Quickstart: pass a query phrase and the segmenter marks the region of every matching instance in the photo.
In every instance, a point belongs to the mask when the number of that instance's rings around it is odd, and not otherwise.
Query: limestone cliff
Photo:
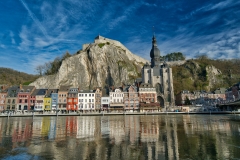
[[[146,63],[146,60],[140,57],[133,54],[125,47],[121,43],[117,41],[98,36],[95,39],[94,43],[84,44],[81,51],[76,54],[64,60],[57,74],[52,75],[48,76],[44,76],[37,79],[37,80],[30,84],[36,86],[36,88],[59,88],[60,85],[69,85],[83,89],[92,89],[96,87],[101,87],[110,86],[114,85],[119,86],[123,83],[133,83],[134,79],[142,76],[139,74],[144,63]]]

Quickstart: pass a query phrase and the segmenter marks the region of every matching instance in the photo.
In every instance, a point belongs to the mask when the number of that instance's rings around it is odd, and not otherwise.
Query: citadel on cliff
[[[174,105],[174,95],[172,74],[172,70],[166,62],[161,61],[160,56],[160,51],[157,46],[157,42],[155,36],[153,36],[152,43],[152,48],[150,52],[151,63],[140,57],[131,53],[126,47],[119,42],[101,36],[97,36],[92,43],[84,44],[81,50],[74,55],[64,60],[56,74],[45,76],[39,78],[28,86],[14,86],[1,90],[0,94],[3,99],[0,99],[0,110],[22,111],[26,110],[45,111],[53,111],[57,110],[66,111],[91,111],[110,110],[135,111],[143,112],[144,111],[159,111],[163,108],[167,108]]]

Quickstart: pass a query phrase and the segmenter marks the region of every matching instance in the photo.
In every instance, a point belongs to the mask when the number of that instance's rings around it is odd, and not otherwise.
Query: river
[[[240,115],[140,115],[136,116],[130,115],[120,115],[118,116],[77,116],[55,117],[20,117],[0,118],[0,159],[37,159],[55,159],[59,160],[64,159],[92,159],[105,160],[109,159],[116,160],[121,159],[126,160],[143,159],[158,159],[162,160],[167,159],[190,159],[194,160],[199,159],[207,160],[218,159],[240,159]]]

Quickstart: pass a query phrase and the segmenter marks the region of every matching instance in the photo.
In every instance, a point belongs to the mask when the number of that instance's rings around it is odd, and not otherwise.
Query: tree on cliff
[[[162,57],[163,60],[168,61],[173,61],[184,60],[187,58],[182,54],[184,53],[178,52],[174,52],[169,54],[168,54]]]
[[[47,62],[43,65],[38,65],[35,69],[35,70],[40,76],[45,75],[51,75],[57,73],[60,67],[61,67],[62,61],[69,57],[71,57],[71,54],[68,52],[66,52],[66,53],[61,56],[62,57],[57,57],[52,61]]]

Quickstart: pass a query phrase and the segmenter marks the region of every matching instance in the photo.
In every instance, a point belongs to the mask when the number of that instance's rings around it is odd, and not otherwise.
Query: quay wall
[[[108,116],[125,115],[172,115],[187,114],[191,115],[198,114],[203,114],[207,115],[216,114],[240,114],[240,112],[234,111],[233,112],[229,111],[220,111],[222,112],[217,111],[215,112],[139,112],[117,113],[97,113],[66,113],[60,114],[52,113],[34,114],[1,114],[0,117],[9,117],[7,118],[16,117],[36,117],[53,116]]]

